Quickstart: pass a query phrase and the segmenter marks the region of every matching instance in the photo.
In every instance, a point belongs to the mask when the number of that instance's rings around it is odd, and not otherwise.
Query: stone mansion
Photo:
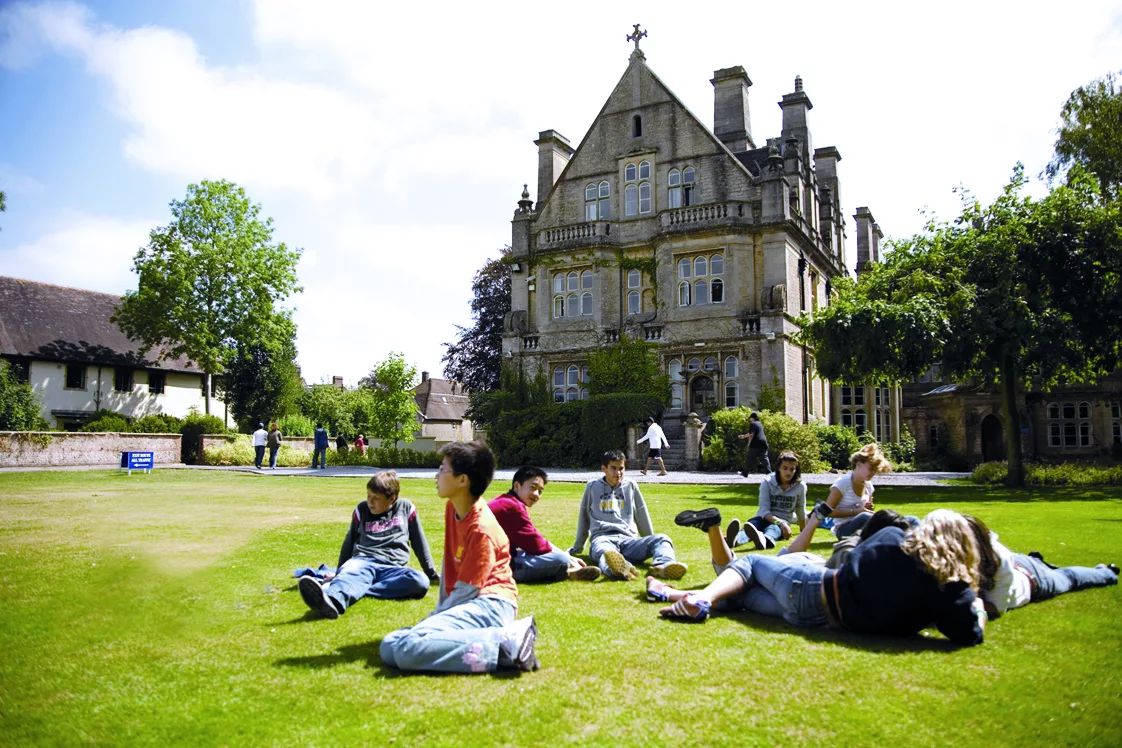
[[[715,71],[713,130],[704,125],[650,69],[637,41],[626,70],[577,148],[555,130],[543,130],[535,142],[539,153],[536,203],[525,190],[512,222],[512,309],[505,321],[502,352],[527,374],[546,373],[557,402],[588,397],[587,354],[625,334],[657,343],[660,364],[672,381],[672,406],[663,418],[671,438],[690,411],[704,419],[712,409],[755,404],[765,386],[783,388],[786,412],[800,422],[820,420],[867,427],[883,441],[895,439],[900,419],[897,388],[835,387],[816,374],[812,352],[794,342],[799,317],[829,303],[831,280],[848,272],[845,261],[846,217],[842,207],[837,148],[813,146],[809,121],[812,103],[799,78],[780,102],[783,128],[777,137],[757,141],[749,117],[749,76],[740,66]],[[858,267],[878,260],[880,231],[867,207],[856,209]]]

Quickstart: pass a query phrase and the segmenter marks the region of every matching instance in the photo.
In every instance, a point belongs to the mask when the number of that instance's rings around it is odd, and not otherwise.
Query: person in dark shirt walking
[[[762,424],[757,413],[752,412],[749,417],[750,424],[747,433],[738,435],[737,439],[748,439],[747,454],[745,468],[740,474],[745,477],[752,473],[760,472],[767,474],[772,473],[768,451],[768,445]]]

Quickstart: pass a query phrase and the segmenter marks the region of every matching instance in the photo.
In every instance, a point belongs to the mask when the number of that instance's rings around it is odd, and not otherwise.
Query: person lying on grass
[[[1118,584],[1119,568],[1113,564],[1099,564],[1094,567],[1055,567],[1045,562],[1039,553],[1031,552],[1027,555],[1013,552],[998,541],[998,537],[978,518],[966,515],[981,551],[981,570],[980,593],[990,618],[997,618],[1008,610],[1024,606],[1031,602],[1041,602],[1065,593],[1095,587]]]
[[[776,471],[765,478],[760,484],[757,514],[742,525],[739,519],[731,520],[726,531],[725,539],[728,546],[733,549],[751,542],[757,550],[773,548],[777,542],[791,537],[790,522],[797,521],[801,531],[806,528],[806,501],[807,487],[802,481],[798,456],[792,451],[786,450],[779,455]]]
[[[850,456],[851,471],[841,476],[831,487],[827,500],[817,505],[810,519],[810,525],[816,527],[828,518],[833,521],[833,533],[840,539],[858,533],[871,516],[875,509],[873,499],[874,487],[871,482],[875,475],[889,471],[893,468],[876,443],[869,443]]]
[[[336,571],[324,585],[308,575],[300,578],[298,585],[301,595],[308,607],[329,619],[335,619],[358,600],[367,596],[381,599],[422,598],[427,593],[430,583],[438,580],[428,543],[414,505],[408,500],[399,497],[400,484],[396,472],[384,471],[373,476],[367,484],[367,499],[356,506],[352,514],[350,527],[343,542]],[[423,573],[408,566],[410,546],[422,567]]]
[[[489,506],[510,542],[513,556],[511,563],[514,580],[519,583],[561,581],[566,579],[593,581],[599,578],[601,573],[598,567],[586,565],[584,561],[551,544],[536,528],[527,513],[540,499],[548,479],[547,471],[535,466],[523,466],[518,469],[513,477],[511,490],[490,501]]]
[[[672,541],[664,534],[655,534],[642,494],[634,482],[624,478],[625,460],[623,453],[613,449],[602,456],[601,465],[603,477],[586,483],[579,511],[576,537],[569,554],[575,556],[582,552],[587,538],[591,532],[590,558],[608,579],[638,579],[638,572],[633,565],[652,558],[651,574],[659,578],[680,579],[687,571],[686,565],[677,561]]]
[[[987,617],[981,601],[975,594],[979,580],[979,551],[973,532],[962,514],[942,508],[931,513],[916,528],[907,532],[895,527],[885,527],[857,546],[837,571],[816,565],[787,563],[766,555],[750,555],[735,560],[704,590],[682,596],[673,605],[659,610],[662,617],[689,622],[704,622],[715,603],[730,598],[752,612],[783,618],[792,625],[808,627],[829,626],[858,632],[907,636],[914,634],[933,623],[953,643],[968,646],[982,644]],[[767,594],[751,592],[762,588]]]
[[[407,671],[425,671],[473,674],[491,672],[500,666],[526,671],[539,669],[535,651],[537,628],[532,615],[516,621],[518,589],[511,573],[509,541],[486,502],[480,500],[494,476],[495,458],[485,442],[453,442],[441,448],[442,465],[436,475],[437,494],[446,500],[445,533],[439,604],[430,616],[413,627],[393,631],[381,641],[380,654],[385,665]]]

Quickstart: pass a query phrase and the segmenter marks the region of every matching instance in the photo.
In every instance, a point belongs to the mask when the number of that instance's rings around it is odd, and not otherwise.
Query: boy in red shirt
[[[446,499],[445,536],[439,605],[429,617],[415,626],[390,632],[379,645],[383,663],[404,670],[465,673],[493,672],[499,666],[527,671],[539,668],[535,653],[537,629],[532,615],[517,621],[517,588],[511,573],[509,541],[487,504],[479,500],[494,476],[495,458],[486,444],[481,442],[453,442],[440,450],[443,461],[436,478],[438,496]]]
[[[536,528],[529,517],[528,510],[534,506],[540,498],[548,479],[547,472],[538,467],[524,466],[517,470],[513,477],[511,490],[493,499],[488,505],[509,540],[513,556],[511,563],[514,580],[519,583],[562,581],[566,578],[583,581],[595,581],[601,574],[599,567],[591,567],[549,542]]]

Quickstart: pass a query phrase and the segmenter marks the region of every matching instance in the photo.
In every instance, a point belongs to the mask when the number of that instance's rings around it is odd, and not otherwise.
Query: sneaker
[[[721,517],[719,509],[715,508],[707,508],[695,511],[691,510],[683,511],[676,516],[674,521],[677,525],[685,527],[694,527],[703,531],[708,531],[709,527],[721,525]]]
[[[340,612],[336,604],[326,593],[323,586],[314,578],[310,576],[304,576],[299,579],[298,585],[302,598],[309,608],[317,612],[324,617],[333,620],[338,618]]]
[[[675,561],[657,566],[651,566],[650,571],[651,575],[656,578],[663,579],[678,580],[684,576],[688,569],[687,564]]]
[[[665,603],[670,602],[668,591],[673,588],[660,581],[653,576],[649,576],[646,581],[647,585],[646,592],[646,597],[648,601]]]
[[[664,476],[668,475],[668,472],[664,471],[662,471],[657,474],[660,476]]]
[[[754,545],[757,550],[761,550],[765,548],[765,540],[769,540],[750,522],[743,523],[742,529],[750,542]]]
[[[604,554],[605,562],[612,574],[619,578],[630,581],[638,578],[638,573],[634,566],[629,563],[622,554],[617,551],[609,551]]]
[[[599,568],[595,566],[587,566],[574,570],[567,571],[567,579],[574,581],[586,581],[590,582],[596,580],[601,576],[601,572]]]
[[[733,518],[726,529],[725,536],[726,543],[729,549],[734,548],[742,527],[742,523],[738,518]]]
[[[697,595],[690,593],[681,598],[670,607],[660,610],[660,615],[665,618],[693,623],[702,623],[708,618],[711,606],[710,602],[700,599]]]
[[[770,537],[766,535],[761,534],[764,549],[769,549],[774,548],[776,544],[775,540]]]
[[[528,616],[504,628],[504,635],[500,643],[500,651],[499,664],[514,667],[524,672],[538,669],[540,666],[535,655],[535,647],[538,630],[533,616]]]

